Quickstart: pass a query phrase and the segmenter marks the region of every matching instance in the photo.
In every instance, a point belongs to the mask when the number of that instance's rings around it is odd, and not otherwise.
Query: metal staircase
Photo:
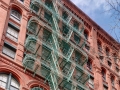
[[[82,21],[78,18],[64,6],[60,0],[31,0],[31,4],[30,8],[31,12],[36,14],[36,16],[31,17],[29,21],[28,22],[27,33],[28,37],[26,38],[25,47],[25,56],[23,60],[23,66],[25,67],[25,71],[28,69],[32,71],[33,71],[33,77],[36,74],[41,76],[46,79],[44,81],[48,81],[51,90],[88,90],[88,88],[86,88],[86,83],[89,78],[89,76],[86,70],[84,70],[83,66],[87,61],[88,58],[86,53],[82,50],[86,41],[83,35],[83,29],[84,25]],[[73,18],[77,21],[83,25],[83,27],[81,28],[74,28],[74,25],[71,24],[71,21],[74,21]],[[67,22],[60,14],[60,11],[59,8],[69,14]],[[76,44],[72,42],[73,36],[75,32],[79,37],[79,42]],[[78,52],[77,55],[80,58],[76,57],[76,52]],[[61,23],[62,25],[59,24]],[[64,25],[65,27],[62,26]]]

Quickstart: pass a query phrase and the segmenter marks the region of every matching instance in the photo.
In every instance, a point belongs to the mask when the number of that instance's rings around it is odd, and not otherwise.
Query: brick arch
[[[20,86],[24,86],[26,84],[22,81],[24,81],[24,77],[23,79],[22,76],[19,72],[20,71],[16,71],[18,70],[14,68],[9,66],[10,65],[1,65],[0,68],[0,72],[13,73],[11,74],[15,77],[13,78],[17,78],[15,79],[19,82]]]
[[[28,85],[29,89],[35,87],[41,87],[45,89],[46,90],[50,90],[48,86],[49,85],[47,85],[42,82],[35,80],[30,80],[27,85]]]

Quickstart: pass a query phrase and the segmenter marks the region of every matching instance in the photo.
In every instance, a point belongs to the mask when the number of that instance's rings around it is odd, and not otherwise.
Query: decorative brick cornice
[[[7,11],[8,11],[9,7],[10,6],[5,3],[3,2],[5,1],[1,1],[0,3],[0,7]],[[2,3],[1,4],[1,2],[2,2]]]

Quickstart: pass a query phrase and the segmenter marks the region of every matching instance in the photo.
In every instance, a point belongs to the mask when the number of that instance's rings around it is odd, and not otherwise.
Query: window
[[[102,74],[103,80],[106,80],[106,72],[103,68],[102,70]]]
[[[18,29],[17,29],[13,26],[9,24],[8,23],[8,27],[7,31],[6,36],[14,41],[16,41],[17,43],[18,37],[18,33],[19,33]]]
[[[118,63],[119,60],[117,58],[117,54],[115,52],[113,55],[114,62],[117,63]]]
[[[75,51],[75,58],[74,59],[76,63],[79,63],[81,55],[78,51]]]
[[[98,41],[97,40],[98,50],[102,51],[102,46],[100,41]]]
[[[68,26],[63,24],[62,29],[63,36],[66,36],[69,32],[69,27]]]
[[[45,5],[51,9],[53,8],[53,4],[52,4],[51,0],[46,0],[45,3]]]
[[[99,59],[103,62],[104,57],[100,55],[99,54]]]
[[[80,42],[80,37],[75,34],[74,35],[74,40],[76,43],[77,44],[81,43]]]
[[[36,13],[39,11],[39,5],[35,4],[32,4],[31,2],[30,8]]]
[[[19,0],[22,2],[24,2],[24,0]]]
[[[90,46],[86,44],[85,45],[86,50],[90,51],[88,50],[90,50]]]
[[[39,87],[35,87],[30,90],[45,90],[43,88]]]
[[[116,72],[119,73],[119,69],[120,68],[116,67]]]
[[[111,82],[114,87],[114,76],[111,76]]]
[[[86,31],[84,31],[84,35],[87,40],[88,40],[88,32]]]
[[[78,30],[79,28],[79,23],[75,21],[74,22],[73,27]]]
[[[108,87],[105,85],[103,85],[103,87],[104,89],[102,90],[108,90]]]
[[[67,12],[63,11],[62,16],[63,19],[67,20],[68,16]]]
[[[22,20],[21,19],[21,15],[19,11],[14,9],[12,9],[11,12],[11,17],[18,21]]]
[[[12,46],[5,42],[4,44],[2,53],[10,57],[10,58],[14,59],[16,51],[16,49]]]
[[[106,55],[109,56],[109,50],[110,49],[106,48]]]
[[[92,70],[92,61],[88,59],[87,66],[89,70]]]
[[[88,83],[89,81],[89,86],[90,88],[94,88],[94,79],[91,75],[89,79]]]
[[[44,13],[44,17],[50,24],[52,21],[52,15],[50,13],[46,12]]]
[[[15,78],[13,77],[11,73],[9,74],[0,74],[0,87],[4,88],[2,89],[13,90],[19,90],[20,85],[19,84]]]
[[[37,30],[38,24],[36,22],[32,21],[32,23],[31,21],[28,27],[30,29],[31,33],[32,31],[35,35]]]
[[[109,60],[108,62],[108,65],[111,69],[112,65],[112,64]]]

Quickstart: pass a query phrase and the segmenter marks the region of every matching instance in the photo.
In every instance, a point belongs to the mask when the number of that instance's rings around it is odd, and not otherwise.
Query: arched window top
[[[41,87],[34,87],[30,90],[43,90],[43,88]]]
[[[0,74],[0,87],[3,87],[1,88],[6,89],[6,87],[9,87],[9,90],[19,90],[19,88],[20,86],[18,81],[13,77],[11,73],[9,74]]]
[[[19,21],[21,20],[21,15],[22,17],[20,10],[16,8],[12,8],[11,11],[11,17],[16,20]]]

